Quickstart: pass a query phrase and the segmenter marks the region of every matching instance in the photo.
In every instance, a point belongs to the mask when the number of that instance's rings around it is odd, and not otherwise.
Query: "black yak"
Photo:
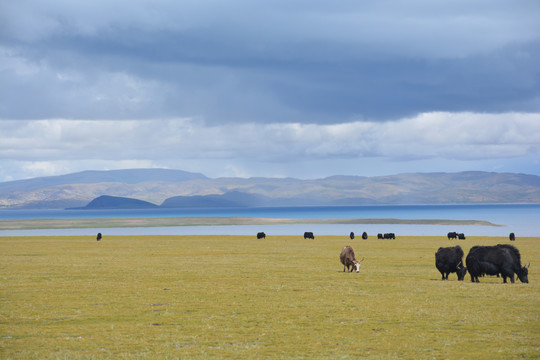
[[[436,266],[442,275],[442,280],[448,280],[449,273],[456,272],[459,282],[463,280],[466,274],[467,270],[463,265],[463,257],[464,253],[461,247],[458,245],[454,247],[440,247],[435,254]]]
[[[471,248],[466,258],[466,262],[467,268],[471,277],[471,282],[479,282],[478,278],[484,275],[496,275],[500,274],[503,278],[503,283],[507,283],[506,278],[510,278],[511,283],[514,283],[514,273],[522,283],[528,283],[528,270],[529,266],[521,266],[521,257],[518,249],[511,245],[503,244],[499,244],[495,246],[475,246]]]
[[[257,235],[257,239],[261,239],[265,238],[264,239],[266,238],[266,234],[263,232],[258,232]]]

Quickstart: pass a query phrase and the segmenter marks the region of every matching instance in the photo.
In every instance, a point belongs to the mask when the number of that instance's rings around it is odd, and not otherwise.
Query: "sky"
[[[400,173],[478,171],[511,172],[540,175],[540,1],[515,0],[442,1],[420,0],[399,1],[245,0],[98,0],[88,1],[50,0],[0,1],[0,182],[88,170],[106,170],[130,168],[169,168],[202,173],[210,177],[290,177],[309,179],[338,175],[378,176]]]

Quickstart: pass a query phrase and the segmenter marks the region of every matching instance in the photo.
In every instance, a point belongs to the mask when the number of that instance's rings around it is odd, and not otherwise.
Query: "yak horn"
[[[361,262],[365,259],[363,256],[362,260],[358,261]]]
[[[530,266],[530,263],[526,266],[527,270]]]
[[[461,261],[456,265],[456,269],[458,269],[460,265],[461,263],[462,265],[462,261]]]

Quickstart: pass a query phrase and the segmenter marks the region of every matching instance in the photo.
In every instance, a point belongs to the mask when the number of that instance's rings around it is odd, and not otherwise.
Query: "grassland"
[[[529,284],[505,284],[497,277],[484,277],[479,284],[457,281],[454,273],[448,281],[442,281],[434,265],[434,253],[440,247],[459,243],[442,237],[400,237],[396,240],[351,240],[344,236],[323,236],[307,241],[300,236],[270,236],[264,241],[251,236],[108,236],[98,243],[94,237],[0,237],[0,359],[197,359],[220,358],[244,359],[285,358],[321,359],[505,359],[540,358],[540,238],[520,238],[514,244],[520,249],[524,262],[530,262]],[[341,247],[347,244],[354,246],[358,258],[365,257],[360,274],[344,273],[338,258]],[[506,243],[506,238],[471,238],[459,242],[466,254],[472,245]]]

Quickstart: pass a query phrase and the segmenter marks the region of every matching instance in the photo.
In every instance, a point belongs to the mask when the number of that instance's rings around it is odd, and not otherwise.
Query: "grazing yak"
[[[364,240],[368,239],[368,234],[365,232],[363,232],[362,237],[363,241]]]
[[[456,239],[458,236],[457,232],[449,232],[447,235],[447,236],[449,240],[452,239]]]
[[[509,234],[509,240],[511,241],[515,241],[515,235],[513,232]]]
[[[352,241],[355,237],[355,236],[354,232],[351,232],[350,234],[350,238]]]
[[[496,275],[500,274],[503,278],[503,283],[507,283],[506,278],[510,278],[511,283],[514,283],[514,274],[516,274],[520,281],[524,283],[528,283],[528,269],[530,265],[521,267],[521,257],[518,249],[511,245],[505,244],[499,244],[495,246],[473,246],[470,250],[466,258],[466,265],[471,277],[471,282],[479,282],[478,278],[484,275]]]
[[[304,239],[314,239],[314,235],[313,232],[305,232],[304,235]]]
[[[357,273],[358,273],[360,268],[360,263],[365,259],[363,259],[359,261],[355,258],[355,254],[353,249],[352,247],[347,245],[342,250],[340,254],[340,260],[344,267],[343,272],[344,270],[344,273],[346,268],[348,272],[352,272],[355,268]]]
[[[102,234],[100,233],[98,233],[96,239],[98,241],[100,241],[102,238]]]
[[[465,240],[466,238],[464,234],[462,233],[458,233],[460,234],[457,234],[459,240]]]
[[[461,247],[458,245],[454,247],[440,247],[435,254],[435,263],[437,268],[442,275],[442,280],[448,280],[449,273],[456,273],[459,281],[463,280],[466,274],[467,270],[463,265],[463,260],[462,260],[464,253]]]
[[[264,239],[266,238],[266,234],[263,232],[258,232],[257,235],[257,239],[261,239],[265,238]]]
[[[393,233],[388,233],[380,234],[380,232],[377,236],[378,239],[395,239],[395,234]]]
[[[379,239],[383,239],[383,234],[379,233],[377,235],[378,240]]]

